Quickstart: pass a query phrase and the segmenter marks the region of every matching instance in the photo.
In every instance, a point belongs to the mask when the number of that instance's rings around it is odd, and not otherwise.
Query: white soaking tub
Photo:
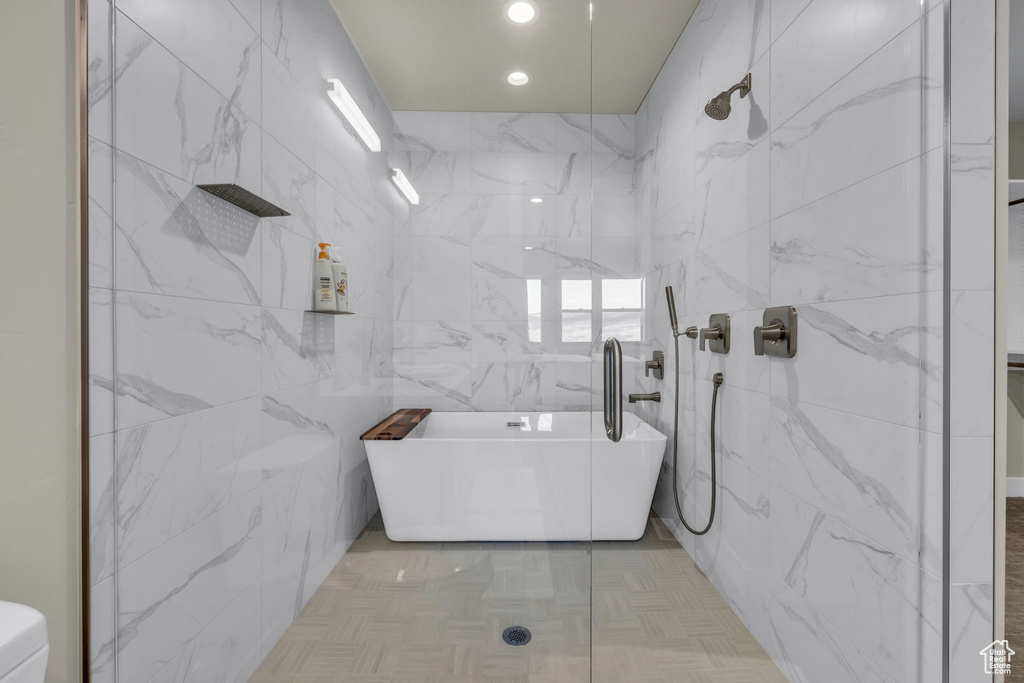
[[[364,441],[387,535],[393,541],[542,541],[637,540],[644,532],[665,448],[666,437],[634,415],[625,413],[622,440],[615,444],[605,437],[602,414],[582,412],[527,413],[457,413],[433,412],[404,439],[391,441]]]

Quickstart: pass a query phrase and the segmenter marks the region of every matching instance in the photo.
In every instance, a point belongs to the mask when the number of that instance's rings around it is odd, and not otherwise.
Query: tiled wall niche
[[[377,509],[360,433],[392,410],[392,235],[406,220],[407,204],[388,181],[392,115],[327,1],[192,0],[171,3],[93,0],[90,4],[91,409],[93,674],[95,681],[245,680]],[[318,240],[339,245],[348,259],[353,316],[310,315],[313,248]],[[327,98],[326,78],[341,78],[384,141],[384,153],[369,153]],[[291,212],[290,218],[260,220],[195,188],[196,183],[236,182]]]

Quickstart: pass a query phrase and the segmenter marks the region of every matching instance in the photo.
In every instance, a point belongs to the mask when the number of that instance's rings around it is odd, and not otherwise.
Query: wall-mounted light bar
[[[392,181],[412,205],[419,205],[419,196],[403,172],[400,169],[394,168],[391,171],[391,177]]]
[[[375,152],[381,151],[381,143],[380,139],[349,93],[339,79],[328,79],[328,83],[332,86],[327,92],[334,103],[366,145],[369,150]]]

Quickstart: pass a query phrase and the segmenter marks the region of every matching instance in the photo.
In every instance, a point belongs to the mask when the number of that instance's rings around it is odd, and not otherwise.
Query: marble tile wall
[[[950,38],[950,137],[951,309],[951,513],[950,625],[951,681],[990,681],[979,664],[980,650],[993,641],[994,605],[993,563],[994,451],[995,283],[993,265],[995,258],[995,67],[996,3],[991,0],[950,0]]]
[[[706,326],[711,312],[731,315],[732,351],[725,356],[699,352],[695,341],[680,339],[680,493],[689,523],[703,525],[710,508],[709,423],[713,373],[724,372],[717,431],[719,456],[716,522],[710,534],[695,538],[675,521],[668,452],[654,507],[791,681],[933,681],[941,678],[942,274],[942,6],[918,0],[761,0],[742,3],[702,0],[636,116],[636,231],[650,258],[645,280],[649,347],[666,350],[670,368],[664,383],[638,377],[638,385],[672,395],[673,353],[663,287],[674,285],[681,325]],[[753,356],[752,332],[765,306],[792,305],[799,311],[799,351],[794,360]],[[754,82],[749,98],[734,96],[732,115],[723,122],[704,117],[703,104],[749,72]],[[674,401],[641,408],[643,417],[671,436]]]
[[[92,572],[94,681],[245,681],[377,508],[373,486],[359,434],[392,410],[392,241],[395,228],[407,223],[408,207],[387,179],[392,154],[392,115],[327,0],[189,0],[174,3],[90,1],[90,231]],[[347,259],[353,316],[311,315],[314,244],[320,240],[339,245]],[[326,96],[326,78],[341,78],[386,143],[383,153],[368,152]],[[195,188],[202,182],[236,182],[290,211],[292,217],[260,220]]]
[[[572,316],[563,315],[562,282],[572,280],[590,281],[595,294],[608,280],[635,280],[639,299],[644,258],[636,236],[634,209],[634,129],[632,116],[597,115],[395,111],[396,145],[409,159],[410,179],[422,198],[394,237],[394,350],[395,402],[446,410],[585,410],[600,401],[601,379],[594,374],[603,314],[587,315],[581,343],[564,336]],[[627,362],[635,362],[635,343],[623,346]]]

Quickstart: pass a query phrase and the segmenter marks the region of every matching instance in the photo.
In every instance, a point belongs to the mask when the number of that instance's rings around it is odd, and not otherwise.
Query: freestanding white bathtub
[[[527,413],[432,413],[404,439],[392,441],[364,441],[387,535],[393,541],[553,541],[638,540],[644,532],[666,444],[666,437],[632,414],[625,414],[622,440],[615,444],[605,437],[602,414],[583,412]]]

